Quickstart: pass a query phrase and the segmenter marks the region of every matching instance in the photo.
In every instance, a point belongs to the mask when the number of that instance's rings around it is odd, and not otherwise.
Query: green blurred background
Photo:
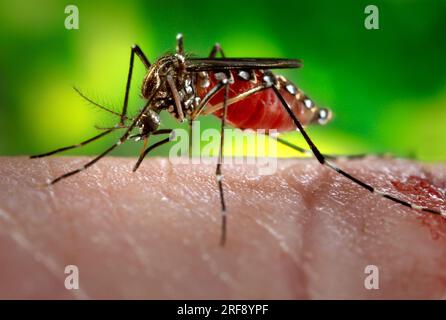
[[[138,43],[151,60],[175,47],[175,34],[183,32],[187,51],[200,56],[206,56],[215,42],[221,42],[227,56],[240,57],[283,57],[304,59],[305,67],[299,70],[288,70],[284,73],[297,84],[320,105],[331,107],[336,117],[328,126],[308,129],[323,151],[335,153],[377,152],[386,151],[402,155],[413,153],[423,160],[446,160],[446,112],[446,1],[372,1],[380,10],[380,30],[364,29],[364,8],[371,2],[357,1],[283,1],[277,0],[239,1],[136,1],[10,1],[0,0],[0,155],[31,154],[78,142],[95,134],[94,125],[113,125],[115,119],[89,105],[71,89],[74,84],[94,99],[118,110],[122,104],[131,44]],[[145,69],[137,62],[130,101],[130,110],[134,112],[143,104],[139,92]],[[64,7],[69,4],[77,4],[80,14],[80,30],[66,30]],[[111,137],[67,154],[94,154],[102,150],[113,141]],[[139,149],[138,143],[128,142],[113,154],[137,156]],[[218,120],[206,116],[202,121],[202,127],[218,127]],[[178,127],[177,123],[164,114],[162,118],[164,127]],[[153,155],[167,155],[167,146],[157,150]],[[289,149],[281,149],[281,155],[295,155]],[[288,138],[298,141],[297,133],[292,133]]]

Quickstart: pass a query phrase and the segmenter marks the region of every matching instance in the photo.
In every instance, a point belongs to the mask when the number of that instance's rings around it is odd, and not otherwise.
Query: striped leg
[[[207,104],[224,86],[223,82],[218,82],[203,98],[200,103],[193,112],[190,117],[194,121],[203,111]]]
[[[184,56],[184,51],[183,36],[180,32],[176,37],[176,53],[182,56]]]
[[[135,54],[138,56],[147,69],[151,68],[150,67],[150,63],[149,61],[143,52],[138,45],[134,44],[131,48],[130,62],[127,80],[126,84],[126,88],[123,107],[122,111],[120,117],[121,115],[120,125],[124,125],[126,118],[128,103],[130,88],[133,69],[134,62],[134,58]]]
[[[133,169],[133,173],[134,172],[138,169],[144,158],[150,151],[170,141],[170,137],[168,137],[154,144],[141,152],[140,156],[137,161]],[[156,131],[152,133],[153,135],[166,134],[171,134],[173,130],[171,129],[162,129]],[[147,141],[147,138],[144,140]]]
[[[221,202],[221,215],[222,219],[221,230],[221,238],[220,243],[223,247],[226,241],[226,229],[227,231],[226,222],[226,207],[224,197],[223,187],[222,182],[222,168],[224,156],[224,130],[226,125],[227,109],[227,105],[229,89],[229,83],[227,79],[223,79],[222,82],[225,88],[224,94],[223,111],[223,115],[221,119],[221,126],[220,147],[217,166],[216,171],[216,179],[218,184]]]
[[[415,205],[374,188],[374,187],[344,171],[336,165],[328,161],[326,157],[320,152],[313,142],[304,129],[302,125],[284,99],[277,88],[273,85],[273,89],[280,100],[283,106],[293,121],[299,131],[302,135],[314,155],[320,164],[324,165],[342,175],[354,183],[363,188],[382,197],[390,200],[394,202],[413,209],[439,215],[446,217],[446,211],[441,209],[434,209]]]
[[[357,154],[339,155],[325,154],[324,152],[323,156],[327,159],[333,160],[356,159],[361,159],[373,156],[380,158],[392,158],[390,159],[397,158],[397,157],[390,154],[382,153],[384,154],[366,154],[368,153],[361,154]],[[299,152],[305,155],[309,156],[313,156],[313,154],[311,150],[301,147],[279,137],[271,135],[267,135],[271,138],[274,139],[278,142]]]
[[[193,155],[193,149],[192,151],[193,143],[192,137],[193,133],[193,121],[191,117],[188,121],[188,125],[189,139],[189,146],[188,151],[189,159],[192,159]]]
[[[227,226],[226,228],[226,207],[224,197],[223,187],[222,182],[222,167],[224,155],[224,129],[226,126],[227,108],[229,104],[229,87],[230,81],[226,78],[216,84],[205,96],[201,101],[200,104],[190,118],[190,128],[192,128],[192,121],[197,118],[204,109],[209,101],[224,87],[224,101],[222,106],[223,110],[223,115],[221,119],[221,128],[220,147],[218,161],[216,171],[216,177],[220,194],[221,206],[222,211],[221,212],[222,221],[221,228],[221,236],[220,243],[223,247],[226,241]],[[190,145],[190,151],[191,149],[191,143]],[[192,138],[190,135],[190,140]]]
[[[74,170],[66,173],[56,178],[49,182],[50,185],[54,184],[60,181],[61,180],[80,172],[86,169],[95,163],[103,157],[114,149],[119,145],[121,144],[121,140],[119,140],[119,141],[107,149],[102,153],[98,156],[96,157],[92,160],[88,162],[80,168]]]
[[[182,122],[184,121],[184,116],[181,103],[181,99],[178,91],[176,87],[175,82],[172,76],[173,75],[168,74],[166,78],[168,84],[171,90],[172,94],[174,98],[175,105],[177,110],[178,116],[179,121]]]
[[[41,154],[35,155],[30,156],[30,158],[39,158],[48,156],[61,152],[68,150],[77,148],[89,144],[89,143],[99,139],[117,129],[122,129],[118,127],[116,128],[111,128],[107,129],[103,132],[89,139],[77,144],[60,148],[52,151]]]
[[[210,54],[209,53],[209,58],[214,58],[216,57],[219,52],[221,56],[223,58],[225,58],[225,55],[222,49],[220,44],[219,43],[215,43],[213,47]]]

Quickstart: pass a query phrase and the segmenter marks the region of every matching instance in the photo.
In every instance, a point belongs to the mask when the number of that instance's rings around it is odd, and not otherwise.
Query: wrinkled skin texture
[[[179,298],[183,299],[246,298],[316,299],[321,298],[446,298],[446,230],[442,218],[427,216],[362,190],[341,176],[321,166],[314,160],[280,160],[277,174],[258,177],[254,166],[224,166],[224,185],[228,211],[228,239],[225,247],[219,247],[220,225],[219,196],[215,181],[213,165],[171,165],[167,159],[147,159],[136,173],[130,172],[135,159],[106,158],[91,168],[50,187],[41,186],[46,180],[84,164],[86,158],[62,157],[31,161],[26,158],[0,158],[0,298]],[[445,207],[446,173],[441,165],[421,165],[411,161],[367,159],[359,161],[340,161],[339,165],[374,185],[397,194],[395,186],[414,176],[426,178],[438,194],[431,199],[417,188],[406,188],[404,198]],[[80,290],[64,289],[64,267],[71,264],[79,266]],[[364,267],[372,264],[380,268],[379,290],[365,290],[364,285]]]

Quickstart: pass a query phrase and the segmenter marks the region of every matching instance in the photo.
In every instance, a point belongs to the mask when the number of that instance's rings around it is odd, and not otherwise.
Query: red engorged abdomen
[[[267,89],[253,94],[240,101],[233,103],[228,106],[227,117],[227,121],[235,127],[242,129],[267,129],[265,130],[274,129],[278,131],[288,131],[295,130],[296,127],[275,93],[273,89]],[[282,87],[280,92],[302,124],[305,125],[309,124],[313,116],[313,112],[304,106],[305,105]],[[257,83],[239,79],[236,72],[232,71],[235,82],[229,86],[229,99],[233,98],[249,90],[261,85],[263,76],[259,71],[256,71]],[[198,94],[201,98],[215,86],[217,82],[211,72],[209,76],[211,84],[208,88],[198,88]],[[223,102],[224,98],[224,88],[218,94],[211,99],[208,105],[214,106]],[[221,119],[223,112],[222,108],[212,113]]]

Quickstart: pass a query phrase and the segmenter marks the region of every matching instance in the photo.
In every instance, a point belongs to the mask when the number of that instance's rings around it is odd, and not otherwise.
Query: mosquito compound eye
[[[317,122],[322,125],[326,124],[327,123],[331,120],[332,116],[332,111],[326,108],[322,108],[318,110],[317,117]]]

